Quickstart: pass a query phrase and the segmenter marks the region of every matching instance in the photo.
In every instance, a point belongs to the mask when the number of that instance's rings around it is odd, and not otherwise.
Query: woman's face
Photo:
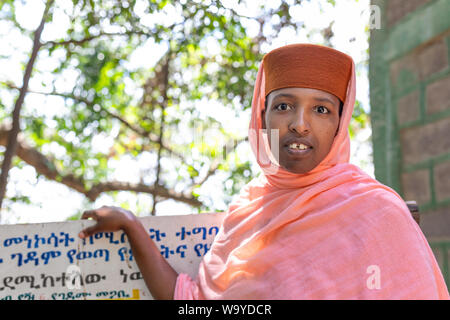
[[[267,130],[271,146],[271,130],[278,129],[279,139],[279,164],[288,171],[295,173],[307,173],[316,167],[328,154],[338,130],[340,117],[339,112],[340,101],[335,95],[320,90],[307,88],[284,88],[271,92],[267,98],[267,109],[262,113],[263,128]]]

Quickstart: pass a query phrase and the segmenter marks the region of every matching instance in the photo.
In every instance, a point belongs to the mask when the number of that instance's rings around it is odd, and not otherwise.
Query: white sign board
[[[86,239],[79,239],[78,232],[96,223],[90,220],[81,220],[77,221],[35,224],[0,225],[0,300],[36,300],[40,299],[51,300],[140,299],[152,299],[135,262],[125,233],[121,231],[98,233]],[[201,259],[208,250],[221,224],[224,213],[203,214],[192,215],[145,217],[140,219],[149,235],[160,249],[161,253],[178,273],[183,272],[195,278]]]

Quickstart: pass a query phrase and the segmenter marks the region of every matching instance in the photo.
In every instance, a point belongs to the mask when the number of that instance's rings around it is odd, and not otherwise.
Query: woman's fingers
[[[83,230],[79,233],[79,237],[81,238],[85,238],[90,236],[97,232],[97,224],[95,225],[87,228]]]
[[[127,219],[122,208],[103,206],[97,209],[84,211],[80,219],[85,219],[92,218],[98,222],[94,225],[81,231],[79,234],[79,238],[84,238],[90,236],[95,233],[99,232],[108,231],[112,231],[112,232],[120,230],[126,221]]]
[[[91,218],[95,219],[97,218],[97,214],[96,214],[95,210],[86,210],[88,211],[84,211],[81,217],[81,219],[86,219]]]
[[[90,236],[96,232],[98,228],[98,223],[96,223],[96,224],[81,231],[78,236],[81,238],[85,238]],[[88,211],[84,211],[81,217],[81,219],[85,219],[92,218],[95,220],[97,220],[97,215],[95,211],[96,210],[86,210]]]

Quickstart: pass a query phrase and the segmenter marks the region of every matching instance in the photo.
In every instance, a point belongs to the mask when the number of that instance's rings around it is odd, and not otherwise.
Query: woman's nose
[[[288,127],[290,131],[296,132],[297,133],[301,135],[305,135],[309,134],[310,130],[311,130],[309,118],[305,111],[301,109],[299,111],[292,115],[292,118]]]

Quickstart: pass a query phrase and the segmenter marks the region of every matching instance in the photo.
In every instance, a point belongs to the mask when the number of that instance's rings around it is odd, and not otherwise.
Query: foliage
[[[123,1],[107,0],[54,1],[45,25],[54,28],[58,21],[66,19],[68,23],[63,36],[53,37],[48,33],[41,41],[39,59],[34,69],[33,82],[28,95],[48,97],[47,105],[32,105],[27,101],[21,119],[23,134],[27,143],[49,160],[54,177],[37,170],[37,174],[62,183],[83,193],[93,201],[102,193],[127,190],[152,194],[155,202],[171,197],[207,211],[218,210],[199,193],[203,184],[219,173],[226,201],[256,174],[249,159],[237,157],[235,148],[245,143],[246,132],[237,133],[225,128],[220,116],[210,111],[206,113],[198,105],[221,105],[238,117],[251,106],[253,84],[262,54],[262,45],[269,44],[283,28],[306,28],[301,21],[295,21],[290,14],[289,6],[300,5],[302,1],[280,1],[279,5],[270,9],[261,8],[259,16],[247,16],[215,0],[206,1],[134,0]],[[113,162],[126,158],[139,160],[145,157],[152,160],[141,171],[139,182],[119,188],[117,183],[104,187],[114,176]],[[32,39],[33,33],[22,26],[16,15],[16,8],[22,1],[1,1],[0,14],[12,29],[18,29],[24,37]],[[1,79],[0,94],[7,92],[12,96],[16,95],[21,85],[12,79]],[[0,98],[0,120],[4,122],[9,118],[10,107]],[[363,127],[368,121],[366,112],[357,105],[356,121]],[[132,64],[139,54],[147,56],[154,63],[141,65]],[[107,149],[95,147],[99,137],[112,141]],[[249,36],[247,30],[249,24],[258,25],[261,31],[255,36]],[[233,152],[223,155],[223,148],[229,142],[235,146]],[[26,196],[18,195],[8,199],[12,201],[26,201]],[[207,133],[217,137],[207,143]],[[280,18],[273,22],[274,14]],[[150,212],[151,206],[143,209]]]

